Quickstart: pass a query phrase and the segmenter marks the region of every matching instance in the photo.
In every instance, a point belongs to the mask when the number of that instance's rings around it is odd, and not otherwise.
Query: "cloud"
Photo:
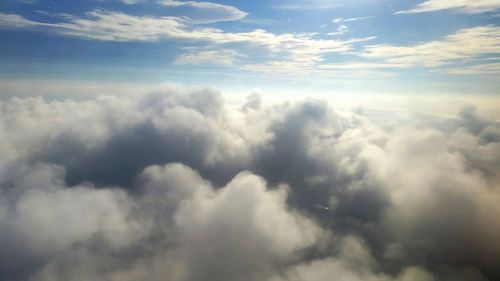
[[[328,36],[335,36],[344,34],[348,32],[349,28],[345,25],[340,25],[336,28],[338,29],[334,32],[327,33]]]
[[[335,18],[335,19],[331,21],[335,23],[346,22],[352,22],[357,21],[371,19],[376,17],[374,16],[367,16],[365,17],[356,17],[344,19],[342,18]]]
[[[473,107],[465,107],[452,118],[417,115],[410,118],[368,110],[354,112],[336,109],[320,99],[269,104],[262,101],[261,95],[253,93],[241,106],[229,106],[218,91],[170,86],[141,96],[105,96],[77,101],[69,99],[47,101],[36,97],[14,98],[0,101],[0,188],[0,280],[163,280],[167,274],[172,281],[203,280],[270,280],[274,281],[321,280],[334,275],[340,280],[411,281],[418,280],[497,280],[500,275],[497,265],[500,254],[500,192],[500,125],[486,118]]]
[[[164,17],[160,18],[144,17],[137,17],[118,12],[111,12],[100,10],[95,10],[88,13],[83,18],[74,17],[65,22],[51,23],[46,23],[34,21],[12,14],[0,14],[0,22],[4,27],[11,28],[28,28],[39,29],[43,27],[59,35],[106,41],[156,41],[164,37],[173,37],[182,33],[183,24],[177,17]]]
[[[194,21],[200,23],[206,23],[222,21],[232,21],[241,19],[247,16],[249,14],[235,7],[216,3],[209,2],[187,1],[165,0],[157,2],[164,6],[171,7],[188,7],[198,9],[204,12],[204,14],[199,14],[191,19]]]
[[[464,28],[442,38],[429,41],[404,45],[384,44],[368,44],[374,37],[340,39],[336,38],[320,38],[314,33],[288,33],[276,34],[263,29],[241,32],[228,32],[221,29],[208,27],[196,23],[185,17],[168,17],[136,16],[123,13],[101,10],[95,10],[83,16],[59,15],[54,23],[36,21],[14,14],[0,14],[0,25],[5,28],[18,29],[27,29],[92,40],[128,42],[133,41],[149,42],[167,40],[180,41],[184,44],[204,43],[206,47],[184,47],[185,52],[177,56],[173,62],[179,64],[205,64],[237,67],[241,70],[253,72],[264,72],[279,75],[287,74],[302,75],[306,74],[326,77],[343,76],[384,76],[397,74],[395,69],[408,68],[425,68],[460,75],[479,73],[490,75],[496,74],[494,63],[476,61],[474,65],[462,66],[470,60],[478,60],[483,57],[500,52],[498,44],[499,28],[493,25]],[[337,30],[326,35],[332,36],[345,35],[348,31],[348,27],[341,23],[372,18],[370,16],[345,19],[339,18],[334,20],[338,25]],[[328,63],[330,54],[348,54],[355,57],[349,62],[341,63]],[[203,2],[188,2],[168,2],[172,6],[187,5],[204,6]],[[460,70],[455,65],[461,65]]]
[[[374,39],[377,37],[368,37],[364,38],[357,38],[345,40],[327,40],[323,39],[306,42],[302,44],[292,45],[287,45],[285,51],[287,56],[274,58],[263,63],[252,63],[243,65],[242,69],[254,72],[263,72],[277,74],[298,74],[302,75],[309,74],[327,75],[328,73],[318,71],[317,66],[321,64],[324,60],[323,56],[332,53],[344,53],[349,52],[354,49],[355,44],[360,44]]]
[[[311,2],[313,3],[303,4],[294,3],[290,4],[283,4],[273,5],[272,8],[280,10],[289,10],[293,11],[298,10],[296,11],[309,10],[321,10],[332,9],[336,9],[343,6],[344,5],[330,3],[318,2],[319,3]]]
[[[121,0],[122,2],[128,5],[131,5],[139,3],[145,1],[143,0]]]
[[[375,18],[375,16],[366,16],[364,17],[357,17],[345,19],[342,21],[346,22],[350,22],[364,20]]]
[[[500,1],[496,0],[478,0],[480,1],[470,0],[455,1],[447,0],[429,0],[419,4],[414,8],[409,10],[405,10],[397,12],[396,14],[406,14],[417,13],[430,12],[444,10],[456,10],[463,13],[475,14],[479,13],[490,12],[494,12],[500,8]]]
[[[183,7],[187,7],[193,9],[194,14],[182,18],[187,19],[192,23],[203,24],[227,21],[234,21],[242,19],[246,17],[249,14],[233,6],[210,2],[198,1],[188,1],[166,0],[157,0],[156,3],[163,6],[172,8]],[[145,1],[143,0],[122,0],[122,2],[128,5],[136,4]]]
[[[208,194],[204,197],[197,196],[192,200],[187,201],[176,214],[175,221],[179,229],[180,238],[187,246],[183,254],[188,256],[190,265],[188,269],[189,280],[212,280],[216,279],[225,280],[258,280],[267,276],[275,270],[275,266],[295,259],[294,252],[312,245],[318,238],[320,230],[315,224],[296,213],[287,212],[286,201],[286,190],[281,188],[271,191],[266,191],[265,183],[262,179],[247,173],[238,175],[222,189],[213,195]],[[206,275],[207,271],[214,272],[209,279]],[[199,240],[200,235],[205,239]]]
[[[500,52],[500,47],[497,43],[500,36],[500,28],[489,25],[470,28],[462,29],[440,40],[418,43],[414,45],[404,46],[386,45],[388,44],[365,46],[360,56],[374,60],[371,67],[380,66],[380,68],[393,67],[419,67],[417,66],[433,68],[439,67],[488,54]]]
[[[21,16],[16,14],[12,14],[0,13],[0,26],[11,28],[32,28],[38,26],[42,26],[43,24],[29,20]]]
[[[209,49],[222,49],[225,51],[217,51],[218,55],[213,59],[209,59],[208,56],[215,55],[214,51],[197,53],[193,51],[180,57],[176,62],[204,62],[228,64],[232,59],[236,58],[241,51],[238,46],[243,45],[247,47],[260,48],[261,53],[265,53],[269,63],[265,65],[259,65],[254,61],[247,63],[242,63],[244,69],[271,68],[276,65],[283,70],[301,69],[306,70],[314,67],[316,63],[323,60],[323,56],[327,54],[348,52],[354,50],[354,44],[363,42],[373,39],[373,37],[359,38],[353,38],[344,40],[322,39],[316,39],[314,33],[289,33],[277,34],[261,29],[245,32],[226,32],[220,29],[201,27],[185,18],[171,17],[135,16],[118,12],[113,12],[101,10],[95,10],[82,17],[71,17],[62,22],[48,23],[33,21],[14,14],[0,14],[0,22],[5,28],[42,30],[60,35],[92,40],[128,42],[133,41],[141,41],[180,40],[187,43],[192,42],[202,42],[208,45]],[[224,46],[220,45],[231,45],[231,48]],[[223,58],[230,54],[229,58]]]
[[[477,75],[495,75],[500,73],[500,63],[495,62],[493,63],[486,63],[460,67],[452,68],[448,70],[450,73],[462,75],[468,75],[472,74]]]
[[[361,17],[344,19],[342,18],[337,18],[331,21],[334,23],[338,24],[337,28],[338,29],[334,32],[327,33],[328,36],[335,36],[344,34],[348,32],[349,30],[348,26],[347,25],[341,23],[347,22],[351,22],[356,21],[370,19],[375,17],[373,16],[369,16],[371,17]]]
[[[181,55],[176,58],[175,63],[182,64],[192,64],[196,65],[203,64],[228,65],[234,65],[236,60],[243,56],[236,51],[232,49],[220,49],[216,50],[204,49],[200,50],[196,49],[189,49],[188,53]]]
[[[383,71],[386,73],[403,68],[408,68],[423,67],[433,71],[445,72],[458,75],[471,75],[475,74],[490,75],[494,76],[498,72],[496,64],[483,56],[500,52],[500,48],[497,43],[500,37],[500,29],[494,25],[482,26],[462,29],[441,39],[427,42],[421,42],[411,45],[391,45],[387,44],[371,45],[365,45],[360,52],[356,52],[363,60],[341,63],[318,63],[317,69],[333,72],[348,72],[358,73],[360,69],[367,71],[372,70],[378,70],[380,75]],[[337,31],[332,34],[338,34]]]

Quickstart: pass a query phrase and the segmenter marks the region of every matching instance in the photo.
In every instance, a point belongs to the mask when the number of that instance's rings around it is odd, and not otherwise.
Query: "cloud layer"
[[[257,93],[249,96],[247,102],[237,107],[227,104],[219,92],[207,89],[189,89],[173,86],[139,97],[107,96],[81,101],[64,100],[46,101],[41,98],[14,98],[0,102],[0,188],[0,280],[159,280],[239,280],[306,281],[324,280],[333,276],[340,280],[420,281],[427,280],[497,280],[500,276],[497,264],[500,257],[500,169],[500,126],[482,116],[472,107],[465,108],[453,118],[419,116],[409,119],[386,118],[388,123],[369,113],[340,111],[320,99],[292,103],[266,104]]]

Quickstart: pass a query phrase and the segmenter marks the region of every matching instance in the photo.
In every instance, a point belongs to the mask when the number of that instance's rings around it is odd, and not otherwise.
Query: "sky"
[[[500,281],[500,0],[309,0],[198,1],[184,0],[94,0],[84,1],[2,0],[0,6],[0,281],[370,281]]]
[[[434,0],[396,1],[387,0],[325,1],[321,0],[299,1],[224,1],[212,2],[190,1],[109,0],[81,1],[5,0],[0,5],[0,71],[4,88],[9,88],[9,83],[32,84],[36,81],[51,81],[62,85],[70,81],[74,83],[153,85],[167,82],[213,87],[227,91],[250,91],[254,89],[300,94],[333,93],[351,94],[442,95],[498,95],[499,81],[500,3],[495,0],[467,1]]]

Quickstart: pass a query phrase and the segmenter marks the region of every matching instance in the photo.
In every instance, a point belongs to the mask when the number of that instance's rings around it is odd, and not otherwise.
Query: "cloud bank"
[[[39,97],[13,98],[0,102],[0,227],[0,279],[5,280],[195,280],[239,280],[306,281],[325,280],[335,276],[336,280],[418,281],[429,280],[497,280],[500,276],[498,261],[500,257],[500,125],[483,117],[472,107],[465,108],[454,118],[420,116],[410,119],[379,118],[359,110],[352,112],[339,110],[319,99],[290,103],[266,104],[259,95],[253,94],[238,108],[225,102],[221,94],[211,89],[189,89],[172,86],[140,97],[106,96],[82,101],[64,100],[46,101]]]

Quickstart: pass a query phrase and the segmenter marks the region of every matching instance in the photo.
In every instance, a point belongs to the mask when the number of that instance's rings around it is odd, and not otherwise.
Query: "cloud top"
[[[308,100],[291,103],[266,104],[258,93],[253,93],[241,107],[229,106],[219,92],[213,90],[168,87],[140,97],[106,96],[80,101],[46,101],[41,98],[14,98],[0,102],[1,155],[0,160],[0,280],[163,280],[166,276],[175,281],[229,280],[316,281],[335,276],[340,280],[412,281],[431,280],[496,280],[500,275],[497,264],[500,257],[500,192],[500,125],[483,117],[472,107],[465,108],[454,117],[416,116],[409,119],[396,119],[389,112],[386,119],[367,113],[337,110],[322,100]]]

